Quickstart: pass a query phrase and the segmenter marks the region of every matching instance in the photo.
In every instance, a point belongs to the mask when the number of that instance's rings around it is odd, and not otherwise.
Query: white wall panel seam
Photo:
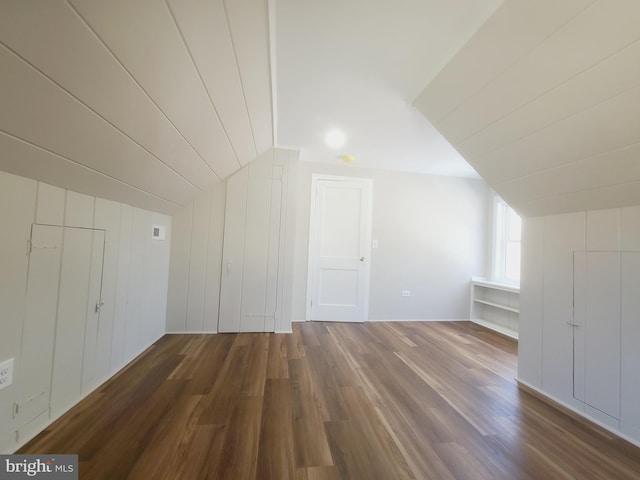
[[[94,200],[94,215],[93,220],[94,234],[95,236],[95,230],[100,230],[104,232],[102,239],[102,258],[101,265],[100,286],[99,295],[97,300],[102,306],[103,302],[103,296],[105,267],[105,263],[107,243],[106,243],[108,232],[107,228],[101,229],[96,229],[96,219],[97,197]],[[99,310],[96,340],[96,349],[98,348],[101,326],[104,322],[102,318],[102,313],[103,311],[100,307]],[[111,333],[112,336],[112,330]]]
[[[186,296],[184,318],[184,331],[187,331],[187,327],[189,322],[188,315],[189,317],[189,298],[190,288],[191,272],[192,254],[193,234],[194,228],[195,210],[195,200],[192,205],[191,213],[191,217],[189,237],[188,263],[187,276],[187,281]]]
[[[610,59],[635,45],[640,42],[639,38],[622,47],[597,62],[592,64],[557,84],[535,97],[527,101],[516,108],[508,112],[491,122],[483,126],[478,130],[458,140],[455,144],[457,146],[462,144],[468,140],[480,134],[488,128],[506,119],[515,113],[519,111],[542,98],[547,96],[559,88],[586,73],[596,68]],[[556,120],[556,122],[572,116],[578,113],[588,110],[592,107],[616,97],[618,95],[632,90],[637,87],[631,88],[612,96],[588,107]],[[491,151],[483,153],[483,155],[489,154],[502,147],[498,147]],[[528,134],[513,141],[512,143],[528,136]],[[546,128],[542,126],[539,130]]]
[[[17,356],[18,360],[19,358],[18,368],[22,370],[22,361],[24,337],[25,323],[27,308],[27,298],[29,282],[29,271],[31,256],[31,241],[33,234],[33,221],[30,230],[30,234],[28,246],[29,250],[27,262],[27,273],[25,276],[26,281],[24,287],[24,297],[21,322],[20,341]],[[37,206],[37,200],[35,204]],[[34,221],[35,223],[35,215],[34,217]],[[36,190],[37,193],[37,187]]]
[[[621,227],[622,220],[621,215],[621,209],[618,209],[618,220],[617,224],[618,230],[618,237],[619,241],[618,246],[619,278],[619,286],[618,297],[620,330],[619,345],[619,353],[620,351],[618,370],[618,382],[619,386],[618,397],[618,416],[620,421],[622,421],[623,403],[623,391],[622,374],[624,366],[623,361],[624,354],[623,345],[623,293],[624,288],[623,283],[624,279],[623,275],[624,271],[622,250]]]
[[[214,113],[224,133],[228,143],[232,150],[237,163],[238,163],[238,167],[243,167],[240,161],[236,150],[230,138],[226,128],[221,118],[210,93],[203,78],[200,70],[197,64],[181,28],[171,7],[168,0],[165,0],[165,4],[172,20],[176,28],[183,45],[192,64],[195,70],[199,80],[205,92]]]
[[[144,190],[136,186],[90,167],[70,158],[55,152],[4,130],[0,129],[0,134],[4,134],[6,136],[57,157],[93,173],[117,182],[146,195],[148,195],[171,205],[174,208],[181,207],[183,206],[156,194]]]
[[[268,26],[267,26],[269,34],[268,38],[269,64],[269,76],[270,82],[272,122],[272,144],[275,148],[277,144],[277,78],[276,55],[276,27],[275,0],[267,0],[267,16]]]
[[[204,330],[204,326],[206,321],[205,317],[206,313],[206,303],[207,291],[207,286],[209,282],[209,278],[207,266],[208,264],[210,243],[211,231],[212,226],[211,223],[211,214],[213,206],[213,197],[214,199],[213,190],[208,192],[209,197],[208,206],[208,212],[206,220],[207,230],[207,235],[205,252],[204,265],[204,284],[203,293],[204,291],[202,308],[203,316],[203,321],[202,330]]]
[[[24,290],[23,315],[21,320],[22,326],[20,337],[20,345],[18,352],[19,358],[21,358],[22,352],[22,347],[24,339],[24,327],[25,323],[27,299],[29,276],[29,266],[30,262],[32,245],[31,242],[33,229],[33,225],[35,224],[37,217],[38,198],[40,191],[40,186],[43,182],[37,182],[35,190],[35,198],[33,215],[30,229],[29,230],[29,236],[26,247],[27,249],[27,273],[25,276]]]
[[[130,256],[127,268],[127,294],[125,314],[125,320],[123,336],[123,358],[128,364],[132,359],[131,352],[127,348],[127,334],[131,334],[130,328],[131,314],[130,310],[131,306],[131,302],[129,300],[132,287],[135,284],[132,281],[132,264],[134,263],[133,258],[136,252],[135,247],[135,212],[136,208],[134,207],[131,212],[131,226],[129,240],[129,246]],[[137,344],[137,338],[136,340],[136,346]]]
[[[58,331],[58,315],[60,300],[60,292],[62,276],[62,265],[64,253],[64,246],[65,242],[64,227],[61,227],[63,233],[60,242],[60,257],[58,271],[58,284],[55,309],[55,323],[53,329],[54,333]],[[49,395],[48,403],[49,415],[51,414],[51,407],[54,371],[56,351],[56,342],[54,338],[53,342],[48,391]],[[63,214],[62,225],[66,225],[67,196],[69,190],[64,189]]]
[[[545,287],[546,279],[544,263],[545,255],[545,238],[547,234],[547,217],[544,217],[542,224],[541,256],[542,262],[541,268],[542,274],[542,284],[540,288],[541,297],[540,314],[541,314],[540,323],[540,340],[539,351],[540,385],[541,389],[544,382],[544,329],[545,321],[544,323],[545,305]]]
[[[211,191],[206,193],[209,197],[207,203],[206,217],[200,222],[206,224],[206,241],[204,251],[204,257],[201,261],[203,266],[204,271],[202,287],[202,302],[200,310],[202,313],[202,319],[201,330],[204,330],[205,320],[204,316],[205,314],[206,294],[207,274],[207,265],[209,253],[210,220],[211,212],[211,199],[213,195]],[[192,238],[193,236],[193,221],[192,223]],[[195,201],[194,203],[194,216],[195,214]]]
[[[143,145],[132,137],[119,127],[72,93],[71,91],[67,89],[25,58],[2,42],[0,42],[2,46],[13,54],[26,64],[60,89],[73,99],[102,120],[116,130],[126,138],[138,146],[145,152],[150,155],[166,168],[178,176],[198,190],[204,191],[179,172],[169,165]]]
[[[274,327],[276,332],[283,330],[284,296],[285,280],[288,264],[284,249],[287,238],[287,232],[290,227],[287,223],[290,198],[288,194],[289,182],[289,178],[291,170],[291,162],[288,154],[284,162],[285,166],[281,184],[281,205],[279,225],[278,264],[276,278],[277,291],[276,294],[276,308],[277,316],[274,323]]]
[[[437,121],[434,125],[437,126],[447,120],[451,115],[457,111],[471,99],[475,97],[480,92],[497,78],[518,63],[529,53],[537,49],[541,45],[575,19],[588,9],[593,7],[597,2],[599,0],[595,0],[580,10],[574,15],[568,19],[542,39],[528,51],[523,54],[518,56],[518,58],[499,72],[495,73],[492,77],[473,93],[465,98]]]
[[[109,351],[109,372],[113,371],[112,370],[113,364],[113,351],[114,337],[113,332],[116,319],[117,307],[117,294],[118,290],[117,286],[119,281],[120,273],[120,268],[115,268],[115,283],[116,287],[114,291],[113,303],[114,307],[113,317],[112,332]],[[117,250],[117,254],[116,258],[117,262],[117,267],[119,267],[120,251],[121,240],[122,230],[122,203],[118,202],[119,213],[118,220],[119,218],[118,227],[119,231],[118,235]]]
[[[239,332],[242,332],[242,323],[243,319],[242,315],[244,303],[243,298],[245,275],[244,275],[246,251],[247,245],[247,221],[248,217],[247,210],[247,205],[249,205],[249,200],[250,196],[249,192],[251,181],[251,171],[252,167],[250,164],[247,168],[247,181],[245,187],[245,195],[244,204],[245,206],[243,223],[244,223],[243,231],[241,264],[242,268],[239,269],[240,275],[240,287],[239,291],[240,299],[240,309],[238,313],[240,316],[238,324],[238,328]]]
[[[226,204],[227,192],[225,188],[225,205],[222,211],[222,219],[221,221],[222,229],[220,253],[220,264],[218,292],[218,298],[216,311],[217,315],[217,320],[215,323],[216,334],[220,329],[220,318],[221,306],[222,302],[221,299],[223,279],[224,263],[224,232],[226,221],[226,211],[227,207]],[[214,198],[213,193],[211,197],[211,201],[213,204]],[[228,188],[228,182],[226,187]],[[211,222],[210,227],[211,229]]]
[[[279,289],[277,289],[279,282],[279,278],[278,274],[282,266],[280,259],[279,249],[280,243],[280,237],[282,226],[282,218],[280,218],[278,227],[279,231],[277,250],[278,263],[276,269],[276,298],[273,312],[266,311],[266,309],[269,304],[269,289],[270,285],[269,281],[270,273],[269,269],[273,246],[271,240],[271,232],[273,228],[274,208],[273,199],[274,169],[275,151],[272,149],[271,168],[270,166],[271,174],[270,190],[269,197],[270,201],[269,210],[269,229],[267,241],[267,262],[265,270],[265,284],[264,303],[265,309],[263,318],[263,331],[266,331],[266,323],[267,319],[266,315],[273,313],[274,319],[274,331],[275,327],[276,314],[278,310],[277,296]],[[283,192],[281,189],[281,194],[280,201],[282,206],[282,198]]]
[[[213,173],[218,180],[221,180],[221,178],[184,135],[170,118],[151,96],[137,79],[133,75],[95,30],[73,5],[67,0],[64,1],[77,16],[85,26],[108,52],[144,94],[152,103],[162,115],[172,126],[180,136],[189,146],[193,151],[201,160],[206,167]]]
[[[85,361],[87,353],[87,337],[91,332],[88,324],[90,320],[85,308],[84,329],[84,334],[82,340],[82,349],[80,371],[80,387],[81,393],[84,389],[83,380],[85,377],[85,371],[86,363]],[[91,300],[89,297],[91,290],[91,270],[93,266],[94,244],[94,235],[92,232],[91,237],[91,247],[89,251],[89,266],[86,299],[86,305],[88,309]],[[92,225],[95,220],[95,216],[92,220]],[[95,200],[94,202],[94,215],[95,213]]]
[[[253,124],[247,101],[245,87],[243,78],[241,70],[239,65],[239,61],[236,49],[233,32],[231,25],[229,21],[228,8],[227,10],[226,0],[221,0],[224,8],[225,17],[230,35],[230,39],[233,49],[233,51],[236,67],[240,81],[243,98],[247,115],[249,119],[249,125],[251,130],[251,134],[253,139],[254,147],[258,154],[258,151]]]

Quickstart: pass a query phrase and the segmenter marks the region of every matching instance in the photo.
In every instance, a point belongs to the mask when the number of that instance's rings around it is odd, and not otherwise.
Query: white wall
[[[579,354],[588,357],[590,351],[600,358],[607,358],[607,352],[613,360],[608,375],[620,377],[619,388],[601,393],[614,396],[614,403],[621,406],[618,419],[590,407],[588,403],[574,397],[574,381],[577,387],[584,377],[583,366],[585,359],[577,355],[574,361],[574,352],[583,352],[581,344],[575,342],[584,342],[587,326],[583,324],[574,331],[574,327],[568,324],[574,321],[574,290],[579,289],[574,283],[574,252],[640,252],[640,207],[618,208],[523,219],[523,243],[518,377],[520,381],[536,389],[545,395],[640,444],[640,378],[636,372],[640,363],[640,303],[629,300],[638,297],[638,272],[631,272],[624,259],[637,258],[622,253],[623,267],[620,277],[623,292],[631,288],[635,293],[625,296],[619,292],[616,303],[622,310],[623,315],[606,315],[599,321],[610,322],[611,332],[621,331],[614,348],[609,345],[611,335],[588,336],[588,350]],[[600,309],[595,298],[589,298],[588,309]],[[581,374],[574,377],[574,368]]]
[[[224,222],[226,188],[226,181],[214,186],[210,191],[206,192],[192,203],[175,213],[172,218],[173,232],[171,251],[166,329],[170,333],[217,333]]]
[[[243,212],[227,211],[226,205],[227,181],[219,184],[173,215],[173,235],[171,249],[166,329],[170,333],[217,333],[218,325],[225,218],[225,213],[243,216]],[[273,148],[255,161],[272,159],[277,163],[287,165],[289,179],[283,179],[284,192],[282,217],[285,222],[284,247],[280,260],[284,279],[279,279],[278,301],[282,303],[282,318],[276,322],[276,332],[290,331],[291,313],[291,282],[293,266],[293,226],[295,222],[295,191],[296,167],[300,152],[293,150]]]
[[[11,452],[52,421],[47,414],[20,429],[17,441],[12,412],[22,382],[27,381],[21,372],[21,349],[25,310],[27,277],[29,262],[27,249],[32,223],[102,229],[106,231],[105,242],[102,297],[105,304],[100,315],[100,328],[103,333],[97,348],[102,363],[97,366],[100,376],[98,383],[107,379],[164,334],[168,274],[171,219],[167,216],[131,207],[124,204],[83,195],[0,171],[0,312],[0,361],[10,358],[15,358],[13,385],[0,391],[0,452]],[[167,237],[165,241],[151,240],[151,229],[154,224],[166,225]]]
[[[414,174],[359,168],[352,165],[332,165],[302,162],[299,167],[294,279],[294,320],[305,319],[309,233],[311,178],[313,173],[373,178],[373,223],[372,238],[378,240],[380,248],[372,250],[370,303],[369,320],[404,320],[469,319],[469,282],[471,276],[484,275],[486,271],[486,243],[490,233],[488,210],[489,190],[484,181],[449,177]],[[401,297],[401,290],[411,290],[411,297]]]

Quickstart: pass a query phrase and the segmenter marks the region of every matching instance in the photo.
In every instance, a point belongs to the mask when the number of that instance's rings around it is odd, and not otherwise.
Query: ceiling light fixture
[[[342,147],[346,141],[346,136],[342,130],[334,129],[327,132],[325,136],[325,142],[329,147],[334,149]]]

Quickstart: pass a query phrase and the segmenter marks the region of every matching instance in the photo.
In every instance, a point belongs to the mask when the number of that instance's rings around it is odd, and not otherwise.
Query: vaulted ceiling
[[[636,0],[507,0],[418,97],[415,104],[434,124],[444,136],[514,208],[526,216],[640,204],[640,2]]]
[[[278,143],[302,148],[301,159],[336,164],[344,154],[355,156],[354,165],[431,174],[478,177],[476,172],[411,103],[416,96],[498,7],[502,0],[327,0],[321,1],[275,0],[276,39]],[[325,133],[335,128],[343,131],[346,138],[344,146],[333,150],[324,141]]]
[[[225,178],[273,145],[272,101],[267,3],[253,0],[106,0],[1,0],[0,9],[0,169],[85,193],[111,198],[165,213],[191,201],[200,191]]]
[[[202,191],[224,179],[274,145],[302,148],[304,159],[336,163],[342,154],[355,155],[359,165],[448,175],[481,176],[524,216],[640,204],[640,2],[633,0],[411,0],[386,1],[213,0],[1,0],[0,5],[0,169],[49,183],[168,214],[191,201]],[[348,136],[343,151],[328,150],[321,138],[330,127],[341,127]]]

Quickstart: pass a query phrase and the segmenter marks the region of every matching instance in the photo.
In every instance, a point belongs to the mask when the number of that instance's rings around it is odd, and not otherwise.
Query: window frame
[[[520,271],[517,278],[507,276],[507,257],[508,245],[517,241],[509,238],[510,226],[509,213],[513,212],[521,221],[521,217],[499,196],[495,194],[493,205],[492,263],[491,268],[491,281],[520,286]],[[520,238],[517,242],[521,245],[521,234]]]

